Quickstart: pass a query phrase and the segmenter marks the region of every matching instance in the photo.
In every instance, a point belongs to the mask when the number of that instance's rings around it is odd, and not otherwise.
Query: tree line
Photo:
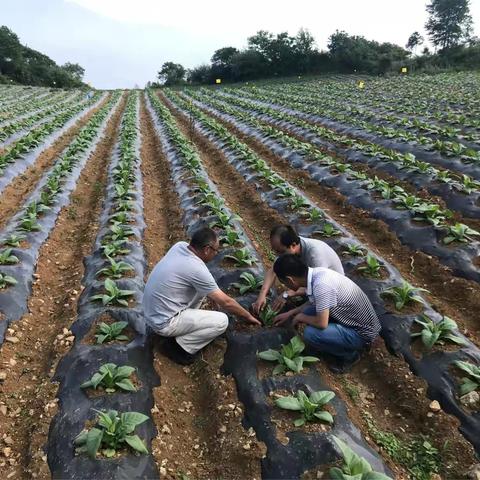
[[[63,65],[59,66],[48,56],[26,46],[22,45],[18,37],[15,33],[5,26],[0,26],[0,83],[15,83],[29,85],[65,88],[85,86],[82,80],[84,73],[84,69],[76,63],[72,63],[68,62]]]
[[[480,68],[480,40],[471,35],[473,22],[470,13],[470,0],[432,0],[427,6],[428,19],[425,26],[429,39],[436,51],[432,52],[425,46],[419,56],[416,50],[424,44],[424,39],[419,32],[414,32],[408,39],[405,48],[391,43],[381,43],[367,39],[361,36],[353,36],[343,31],[337,31],[329,37],[327,51],[318,50],[313,36],[306,30],[301,28],[294,37],[285,32],[277,34],[262,30],[247,39],[247,47],[241,50],[234,47],[224,47],[215,51],[209,63],[187,70],[181,64],[173,62],[165,62],[158,74],[159,84],[176,85],[185,83],[198,84],[212,84],[219,78],[223,82],[245,81],[263,78],[326,73],[360,73],[381,75],[405,65],[415,70],[430,71],[455,68],[459,69]]]

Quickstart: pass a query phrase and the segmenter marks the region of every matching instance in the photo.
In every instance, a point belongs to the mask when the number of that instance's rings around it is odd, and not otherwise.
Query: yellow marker
[[[408,72],[408,68],[406,67],[402,67],[401,69],[401,73],[406,73]]]
[[[364,89],[365,85],[365,82],[363,80],[359,80],[361,81],[358,81],[358,88],[360,89]]]
[[[216,84],[221,84],[222,80],[219,78],[218,78],[215,80]]]

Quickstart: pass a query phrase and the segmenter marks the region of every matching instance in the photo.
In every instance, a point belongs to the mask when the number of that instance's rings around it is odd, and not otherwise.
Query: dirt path
[[[426,384],[410,372],[406,363],[402,360],[392,356],[387,351],[380,340],[368,355],[363,358],[348,375],[334,376],[323,366],[319,367],[321,374],[329,383],[332,388],[348,405],[350,418],[364,433],[371,440],[364,413],[369,412],[376,421],[379,429],[394,433],[401,438],[409,439],[421,435],[429,435],[434,439],[434,443],[440,447],[444,444],[445,438],[449,438],[449,448],[443,454],[442,462],[445,473],[456,473],[467,470],[469,465],[475,464],[472,446],[458,433],[458,423],[454,418],[442,413],[432,415],[429,408],[430,402],[426,397]],[[210,177],[216,184],[221,194],[225,196],[231,208],[248,222],[251,230],[265,231],[265,225],[271,225],[283,218],[276,214],[268,217],[269,208],[260,199],[259,194],[248,185],[243,178],[229,163],[222,152],[197,131],[192,134],[192,139],[202,154],[204,165]],[[349,223],[346,212],[337,216],[325,197],[320,197],[313,187],[305,188],[305,183],[296,181],[298,177],[285,166],[278,167],[279,161],[257,150],[257,153],[282,175],[286,172],[290,180],[305,191],[317,203],[348,227]],[[183,130],[188,128],[188,119],[172,108],[171,110]],[[257,244],[264,258],[267,254],[265,241]],[[256,210],[248,213],[249,205],[255,205]],[[402,470],[392,465],[402,479]],[[359,237],[365,242],[366,233]]]
[[[47,169],[51,167],[58,156],[76,136],[80,130],[105,103],[109,101],[110,93],[99,105],[83,116],[58,139],[54,142],[52,146],[46,149],[39,155],[34,164],[27,168],[25,172],[15,178],[4,190],[0,196],[0,228],[3,228],[9,219],[17,212],[28,196],[33,190]]]
[[[245,479],[260,479],[260,457],[262,452],[251,432],[246,432],[241,425],[242,411],[237,398],[233,379],[222,377],[220,371],[225,349],[225,340],[217,339],[204,350],[201,358],[190,367],[182,367],[170,361],[156,347],[154,357],[155,367],[161,379],[161,386],[154,390],[155,406],[152,412],[159,434],[153,443],[153,451],[162,477],[178,480],[183,475],[189,478],[202,479],[212,478]],[[141,115],[142,147],[142,170],[144,177],[144,210],[146,225],[144,243],[150,270],[174,242],[187,239],[181,223],[181,214],[178,197],[172,189],[169,165],[156,138],[151,121],[142,102]]]
[[[3,478],[50,478],[45,455],[42,449],[47,440],[49,423],[56,410],[56,387],[51,381],[56,362],[71,346],[68,329],[76,316],[76,303],[82,289],[81,281],[83,277],[83,257],[90,253],[98,227],[97,220],[99,215],[107,177],[107,167],[114,144],[125,102],[124,98],[119,108],[109,122],[102,140],[88,161],[71,196],[70,204],[61,211],[56,224],[49,238],[40,251],[33,290],[29,303],[29,313],[19,321],[12,324],[9,335],[17,339],[16,343],[6,342],[0,352],[0,368],[6,372],[6,378],[0,386],[0,438],[3,444],[0,450],[0,470]]]

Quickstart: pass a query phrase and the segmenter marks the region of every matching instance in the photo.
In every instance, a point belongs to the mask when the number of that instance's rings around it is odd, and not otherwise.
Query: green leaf
[[[373,472],[368,472],[362,476],[362,480],[391,480],[391,478],[381,473],[371,471]]]
[[[121,419],[127,433],[132,433],[136,426],[137,426],[143,423],[149,419],[149,417],[145,415],[138,412],[126,412],[121,414]]]
[[[286,368],[283,364],[280,364],[276,365],[272,372],[273,375],[277,375],[285,372]]]
[[[305,345],[299,336],[296,336],[291,339],[290,344],[292,347],[294,354],[298,354],[302,352],[304,350],[305,346]]]
[[[460,395],[465,395],[480,388],[480,384],[468,378],[464,377],[463,379],[462,377],[462,383],[460,386]]]
[[[271,349],[265,351],[257,353],[258,357],[264,360],[271,361],[277,361],[281,359],[281,355],[278,351]]]
[[[304,425],[305,423],[305,419],[302,417],[297,419],[293,422],[295,426],[295,427],[299,427]]]
[[[125,442],[131,447],[135,450],[141,453],[148,454],[148,451],[145,445],[138,435],[130,435],[125,437]]]
[[[286,397],[282,397],[278,398],[275,400],[275,404],[279,407],[288,410],[299,411],[302,409],[301,405],[299,401],[296,397],[290,396]]]
[[[123,379],[123,380],[115,382],[116,387],[117,386],[123,390],[128,391],[135,392],[138,390],[137,389],[133,383],[128,379]]]
[[[322,412],[315,412],[314,415],[319,421],[324,422],[329,424],[333,424],[334,421],[333,417],[329,412],[325,411],[320,411]]]
[[[319,358],[312,356],[303,356],[302,358],[304,363],[311,363],[319,361]]]
[[[85,442],[88,455],[92,458],[95,458],[101,443],[103,436],[103,431],[97,428],[93,428],[88,431],[86,438],[86,442]]]
[[[335,397],[335,393],[331,391],[316,391],[311,394],[309,398],[310,398],[310,401],[321,406],[324,405],[329,402]]]
[[[296,362],[295,364],[295,361],[288,359],[290,358],[284,357],[283,356],[283,361],[284,361],[286,365],[290,370],[298,373],[298,369],[297,371],[298,366]]]
[[[112,448],[108,448],[110,449],[106,449],[102,450],[103,454],[108,458],[110,458],[114,456],[116,452],[116,450]]]

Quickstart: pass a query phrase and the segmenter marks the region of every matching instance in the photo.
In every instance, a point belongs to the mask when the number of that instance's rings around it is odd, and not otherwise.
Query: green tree
[[[234,47],[225,47],[219,49],[215,51],[211,59],[212,64],[219,66],[224,67],[230,66],[232,63],[232,59],[235,54],[239,53],[238,49]]]
[[[165,62],[162,66],[161,70],[158,73],[158,79],[166,86],[182,84],[183,83],[186,72],[185,68],[180,64],[172,62]]]
[[[81,82],[85,73],[85,69],[82,67],[77,63],[72,63],[68,62],[61,66],[61,67],[64,71],[74,79]]]
[[[409,51],[415,52],[416,48],[422,44],[423,44],[424,40],[424,39],[417,30],[415,32],[411,34],[407,42],[406,47]]]
[[[431,41],[435,46],[443,50],[465,43],[470,37],[472,25],[472,19],[470,15],[470,0],[432,0],[430,4],[426,6],[429,18],[425,26]]]

